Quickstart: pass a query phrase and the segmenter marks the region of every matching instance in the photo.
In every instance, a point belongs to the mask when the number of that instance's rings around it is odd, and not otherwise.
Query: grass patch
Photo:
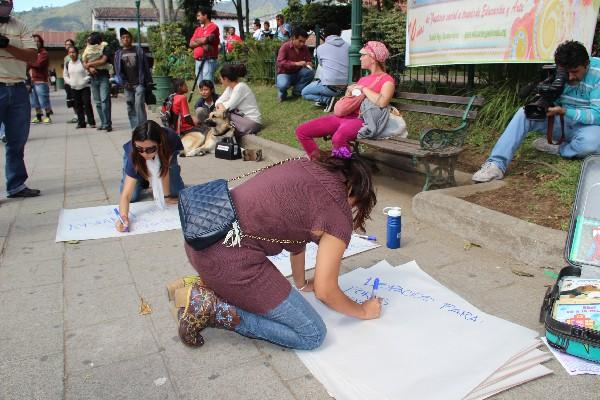
[[[296,148],[301,148],[295,136],[295,130],[298,125],[309,120],[324,115],[322,108],[313,107],[313,103],[299,98],[285,101],[280,104],[277,100],[277,90],[274,85],[262,85],[251,83],[251,87],[256,97],[262,117],[263,130],[258,134],[263,138],[287,145]],[[196,93],[189,104],[192,106],[197,102],[199,95]],[[218,84],[216,89],[218,93],[222,93],[224,89]],[[319,143],[319,147],[327,147],[323,143]],[[188,86],[191,87],[194,83],[189,81]]]
[[[275,86],[257,85],[251,85],[256,96],[262,115],[263,129],[260,133],[260,137],[297,148],[301,148],[295,136],[295,130],[298,125],[309,120],[325,115],[322,108],[314,107],[312,102],[299,98],[289,100],[279,103],[277,99],[277,90]]]

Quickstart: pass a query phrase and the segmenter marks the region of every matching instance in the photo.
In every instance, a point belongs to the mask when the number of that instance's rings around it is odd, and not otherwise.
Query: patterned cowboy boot
[[[182,341],[186,344],[193,347],[199,347],[204,344],[204,340],[200,332],[207,327],[212,327],[233,330],[240,322],[240,318],[235,309],[235,307],[225,302],[221,299],[210,289],[195,283],[190,289],[190,295],[187,308],[179,310],[179,335]]]

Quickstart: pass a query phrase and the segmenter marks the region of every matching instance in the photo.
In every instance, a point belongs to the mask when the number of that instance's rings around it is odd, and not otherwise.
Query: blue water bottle
[[[387,217],[387,240],[386,244],[388,248],[393,249],[400,248],[401,238],[401,207],[384,207],[383,212]]]

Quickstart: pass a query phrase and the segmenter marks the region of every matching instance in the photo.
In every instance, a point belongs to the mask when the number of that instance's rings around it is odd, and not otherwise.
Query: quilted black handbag
[[[231,199],[227,181],[223,179],[219,179],[202,184],[186,188],[180,191],[178,204],[180,219],[185,241],[196,250],[201,250],[206,248],[218,241],[228,233],[237,219],[236,211]]]
[[[236,210],[231,198],[228,183],[248,176],[291,160],[296,160],[300,158],[294,158],[284,160],[229,180],[219,179],[202,184],[186,188],[180,191],[178,205],[182,231],[186,242],[194,249],[198,251],[206,248],[225,237],[224,244],[229,247],[236,245],[240,247],[242,237],[246,237],[280,243],[290,243],[299,244],[304,242],[300,241],[266,238],[243,233],[239,225]]]

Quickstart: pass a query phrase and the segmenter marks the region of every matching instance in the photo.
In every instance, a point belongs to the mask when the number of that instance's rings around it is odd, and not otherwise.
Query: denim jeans
[[[25,83],[12,86],[0,85],[0,123],[4,124],[5,128],[6,141],[5,148],[5,165],[6,187],[8,195],[15,194],[26,188],[25,182],[28,177],[24,161],[24,151],[25,145],[28,139],[30,127],[29,119],[30,115],[30,105],[28,92]]]
[[[108,75],[102,74],[95,74],[97,75],[92,75],[91,82],[92,95],[96,105],[96,109],[99,116],[102,128],[112,127],[111,112],[110,84]]]
[[[5,127],[4,123],[0,123],[0,140],[4,139],[5,135]]]
[[[278,89],[278,95],[280,99],[284,100],[287,96],[287,89],[293,86],[292,91],[292,96],[300,96],[303,89],[313,80],[314,76],[314,70],[307,68],[301,68],[299,71],[293,74],[278,74],[276,78],[276,85]]]
[[[326,103],[333,97],[337,97],[344,93],[342,90],[334,90],[327,86],[322,84],[320,80],[315,80],[302,89],[301,95],[304,99],[316,102]]]
[[[178,163],[177,158],[178,154],[176,153],[172,156],[169,168],[169,180],[170,190],[169,195],[178,196],[180,191],[184,189],[185,185],[181,177],[181,169]],[[121,193],[123,189],[126,175],[125,168],[129,155],[124,152],[123,159],[122,177],[119,188],[119,192]],[[134,189],[130,202],[137,202],[139,198],[142,189],[141,182],[138,180]]]
[[[30,98],[31,108],[38,109],[51,110],[51,107],[49,95],[49,85],[46,83],[34,83],[30,94]]]
[[[125,89],[125,95],[127,107],[127,111],[130,124],[130,128],[133,130],[139,125],[147,121],[147,116],[145,104],[145,87],[142,85],[137,85],[134,90]]]
[[[217,59],[206,59],[200,75],[198,78],[198,83],[203,80],[208,80],[214,82],[214,76],[217,66]],[[195,72],[197,77],[201,63],[202,65],[202,60],[195,60]]]
[[[310,350],[319,347],[323,342],[327,332],[325,324],[319,315],[297,290],[291,289],[289,296],[280,304],[272,310],[263,315],[255,314],[236,308],[241,320],[240,324],[235,328],[236,332],[248,337],[266,340],[281,346],[302,350]]]
[[[514,155],[529,132],[534,131],[546,133],[547,127],[547,121],[534,121],[526,118],[523,108],[520,108],[515,114],[503,133],[496,143],[488,160],[497,165],[501,170],[505,172]],[[565,118],[565,140],[559,147],[559,153],[562,157],[569,158],[582,158],[590,154],[600,152],[600,126],[596,125],[584,125]],[[560,117],[555,117],[555,121],[553,135],[555,141],[559,140],[561,133]]]

